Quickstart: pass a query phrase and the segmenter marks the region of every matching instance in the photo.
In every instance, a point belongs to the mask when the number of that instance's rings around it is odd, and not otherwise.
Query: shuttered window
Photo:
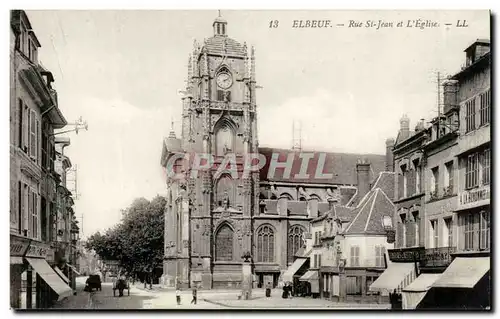
[[[351,246],[351,253],[350,264],[352,267],[356,267],[360,265],[359,258],[359,246]]]

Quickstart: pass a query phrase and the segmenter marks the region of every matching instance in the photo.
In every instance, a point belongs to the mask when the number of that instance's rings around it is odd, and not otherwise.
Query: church
[[[389,155],[357,154],[309,152],[309,168],[322,162],[324,172],[330,174],[328,179],[317,179],[313,173],[307,178],[296,178],[301,171],[303,158],[297,149],[259,148],[257,117],[258,107],[256,95],[255,49],[228,37],[228,22],[218,16],[213,23],[213,35],[202,43],[195,42],[188,60],[187,85],[182,101],[182,132],[179,139],[173,131],[162,143],[161,165],[167,172],[169,160],[187,154],[210,154],[213,159],[213,168],[190,174],[191,169],[175,161],[176,171],[186,177],[181,179],[166,176],[167,204],[165,211],[165,249],[163,269],[163,281],[166,286],[188,288],[194,283],[205,288],[239,288],[241,284],[243,255],[250,254],[254,277],[258,286],[271,282],[276,287],[281,276],[293,262],[295,255],[310,236],[311,220],[329,212],[335,205],[352,206],[370,191],[370,186],[382,171],[392,171]],[[234,154],[237,172],[244,170],[244,156],[249,153],[261,154],[268,160],[262,168],[236,179],[229,169],[216,174],[217,169],[227,154]],[[284,169],[275,169],[276,174],[268,174],[272,160],[284,161],[294,159],[287,175]]]

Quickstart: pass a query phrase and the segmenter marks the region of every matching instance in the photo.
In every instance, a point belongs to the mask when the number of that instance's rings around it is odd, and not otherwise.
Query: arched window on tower
[[[216,234],[215,241],[215,256],[216,261],[233,261],[233,240],[234,232],[230,226],[224,223],[219,229]]]
[[[301,226],[297,225],[295,225],[290,228],[288,235],[288,262],[291,263],[294,261],[294,257],[298,250],[305,245],[304,238],[305,229]]]
[[[216,192],[216,205],[220,207],[230,206],[233,207],[235,206],[235,186],[233,180],[229,174],[223,174],[219,179],[217,183]]]
[[[258,229],[257,234],[257,262],[274,262],[275,258],[274,259],[275,252],[274,232],[272,228],[268,225],[264,225]]]
[[[234,137],[235,133],[233,128],[227,121],[223,121],[218,126],[216,132],[216,155],[222,156],[228,153],[234,153]]]

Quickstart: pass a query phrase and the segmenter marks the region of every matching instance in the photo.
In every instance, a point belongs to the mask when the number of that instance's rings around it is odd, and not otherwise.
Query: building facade
[[[443,113],[431,121],[431,125],[421,130],[421,139],[408,154],[421,153],[423,192],[419,198],[424,216],[419,224],[419,239],[411,240],[419,245],[408,244],[408,227],[396,227],[397,248],[389,251],[389,257],[393,264],[386,269],[387,289],[402,292],[403,308],[485,308],[490,306],[491,290],[490,271],[490,248],[491,244],[490,221],[491,148],[490,143],[491,100],[490,85],[491,62],[489,40],[478,40],[466,49],[466,62],[462,70],[443,83]],[[402,166],[398,162],[400,150],[397,143],[394,148],[395,167]],[[404,169],[395,182],[405,184]],[[396,202],[398,206],[403,203],[404,199]],[[397,192],[401,192],[401,186],[397,186]],[[415,133],[413,137],[414,141],[419,134]],[[394,217],[398,218],[399,207]]]
[[[253,271],[259,283],[271,281],[276,285],[287,268],[293,263],[295,254],[304,244],[304,240],[311,237],[310,221],[328,211],[334,202],[345,204],[357,193],[356,160],[366,157],[372,164],[367,172],[371,182],[385,167],[385,155],[371,155],[308,152],[307,178],[302,177],[302,153],[292,150],[258,147],[255,50],[228,37],[228,23],[220,17],[213,22],[214,35],[200,44],[195,41],[193,51],[188,60],[188,83],[183,100],[182,136],[178,139],[173,132],[163,142],[162,165],[166,169],[168,197],[166,216],[164,278],[165,285],[187,287],[196,281],[206,288],[227,287],[239,287],[241,280],[242,255],[247,252],[251,253]],[[183,158],[187,152],[196,160],[200,153],[213,158],[210,168],[194,172]],[[262,154],[266,159],[266,166],[244,175],[245,157],[250,154]],[[318,162],[323,165],[324,173],[332,174],[329,179],[313,179]],[[234,162],[235,169],[227,169],[228,157]],[[292,163],[290,171],[283,168],[286,162]],[[169,175],[174,170],[178,175]]]
[[[55,301],[71,294],[71,288],[63,281],[55,268],[56,264],[55,248],[53,244],[56,240],[57,228],[58,194],[57,187],[60,182],[60,177],[54,169],[55,153],[53,131],[63,128],[67,123],[58,106],[57,93],[52,87],[53,77],[50,72],[42,67],[38,60],[38,51],[41,46],[25,12],[21,10],[12,10],[11,14],[10,79],[10,237],[10,261],[11,307],[16,308],[47,308]]]
[[[456,217],[459,225],[458,246],[458,251],[489,251],[491,246],[490,221],[491,148],[491,63],[491,57],[489,41],[485,40],[478,40],[465,51],[467,60],[466,67],[452,78],[458,82],[458,99],[460,110],[460,137],[458,141],[457,163],[458,167],[458,196]]]

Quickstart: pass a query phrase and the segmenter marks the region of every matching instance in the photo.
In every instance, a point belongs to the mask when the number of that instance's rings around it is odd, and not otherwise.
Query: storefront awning
[[[34,269],[42,278],[54,291],[58,296],[58,300],[60,300],[71,295],[72,294],[72,290],[59,276],[50,266],[45,259],[29,258],[25,258],[28,262]]]
[[[295,274],[302,266],[307,260],[307,258],[299,258],[294,261],[294,263],[283,273],[283,277],[282,277],[284,282],[293,282],[293,277]]]
[[[319,280],[319,276],[317,271],[313,271],[309,270],[298,280],[302,281],[306,281]]]
[[[55,271],[61,278],[66,284],[69,284],[70,280],[65,276],[61,269],[59,269],[56,265],[54,268]]]
[[[403,289],[402,297],[403,309],[415,309],[423,299],[432,285],[441,275],[440,273],[434,274],[433,272],[428,274],[422,274],[418,277],[409,285]]]
[[[81,275],[73,265],[67,264],[66,264],[76,275],[81,276]]]
[[[404,287],[403,291],[414,292],[421,292],[428,291],[436,280],[443,274],[437,273],[424,273],[426,274],[422,274],[415,279],[412,283],[405,288]]]
[[[490,269],[490,257],[456,257],[447,269],[443,273],[438,280],[433,283],[432,287],[441,288],[473,288],[479,281]]]
[[[369,289],[369,291],[387,291],[391,292],[395,290],[399,292],[411,283],[412,283],[415,278],[415,263],[391,263],[388,267],[372,284]]]

